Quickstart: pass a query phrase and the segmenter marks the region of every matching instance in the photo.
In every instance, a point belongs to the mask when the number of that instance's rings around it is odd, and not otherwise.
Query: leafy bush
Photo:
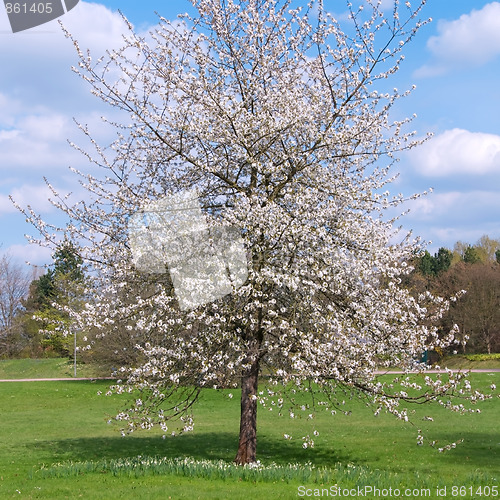
[[[465,358],[470,361],[479,361],[496,360],[500,360],[500,353],[496,353],[494,354],[475,354],[465,355]]]

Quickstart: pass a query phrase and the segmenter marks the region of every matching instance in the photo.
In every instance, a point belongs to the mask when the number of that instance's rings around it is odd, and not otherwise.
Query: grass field
[[[484,355],[460,355],[448,356],[441,360],[439,364],[444,367],[445,366],[451,369],[457,369],[459,368],[463,370],[476,369],[500,369],[500,354],[494,354],[488,355],[482,354]]]
[[[416,428],[385,414],[375,418],[370,410],[357,401],[348,402],[352,415],[317,413],[314,426],[319,432],[314,449],[303,449],[300,437],[313,431],[311,421],[278,417],[275,413],[260,410],[258,455],[263,464],[312,463],[315,468],[310,475],[278,469],[256,474],[225,466],[202,463],[221,459],[229,464],[236,453],[239,418],[239,403],[236,390],[231,401],[215,391],[206,390],[195,411],[195,432],[164,439],[156,432],[142,432],[122,439],[117,428],[105,422],[124,402],[117,397],[98,396],[96,392],[106,390],[107,382],[54,381],[50,382],[9,382],[0,384],[0,498],[168,499],[201,498],[239,499],[248,498],[298,498],[299,487],[326,489],[336,484],[343,488],[361,487],[430,489],[431,498],[436,498],[436,487],[447,488],[446,498],[483,498],[477,495],[478,486],[498,486],[500,477],[500,402],[498,398],[480,403],[481,413],[461,416],[436,408],[433,412],[426,406],[417,408],[413,419],[430,440],[437,440],[436,447],[416,445]],[[470,376],[473,383],[487,391],[492,382],[500,386],[500,373],[481,373]],[[193,465],[157,465],[147,457],[191,457],[198,462]],[[440,454],[435,448],[463,439],[455,449]],[[464,496],[452,495],[452,486],[474,487]],[[121,459],[139,457],[150,465],[129,464]],[[435,417],[433,422],[421,419],[430,413]],[[293,435],[291,440],[283,440],[283,432]],[[374,494],[364,498],[390,498]]]
[[[46,378],[69,378],[74,376],[74,369],[73,362],[66,358],[57,358],[35,359],[25,358],[27,359],[16,359],[0,360],[0,379]],[[82,378],[100,376],[110,375],[90,365],[77,363],[77,377]]]

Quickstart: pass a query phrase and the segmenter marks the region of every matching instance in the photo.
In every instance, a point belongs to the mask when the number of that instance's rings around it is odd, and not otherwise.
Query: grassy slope
[[[72,361],[66,358],[29,359],[18,359],[0,360],[0,379],[42,378],[64,378],[73,377],[74,373],[74,369]],[[91,377],[99,375],[99,372],[91,366],[87,365],[77,364],[77,377]]]
[[[18,383],[0,384],[0,498],[145,498],[297,498],[297,483],[252,483],[236,481],[208,480],[170,475],[145,477],[87,474],[76,477],[42,479],[36,472],[31,480],[29,475],[42,465],[60,462],[108,459],[141,455],[191,456],[197,459],[223,459],[229,461],[234,457],[237,442],[239,403],[236,390],[231,401],[214,391],[207,390],[196,409],[195,432],[164,440],[155,432],[143,432],[123,439],[114,427],[105,424],[106,417],[115,413],[122,403],[118,397],[97,396],[97,391],[107,388],[106,382],[48,382]],[[438,446],[460,439],[465,441],[450,452],[440,453],[428,446],[419,447],[415,445],[416,429],[385,414],[376,418],[359,402],[347,402],[352,415],[337,414],[334,418],[325,413],[317,413],[314,427],[320,431],[314,450],[303,450],[300,436],[313,432],[311,421],[279,418],[275,413],[259,409],[259,458],[265,463],[313,462],[317,466],[333,467],[337,463],[366,467],[371,471],[364,479],[365,484],[377,484],[382,487],[401,485],[415,487],[476,483],[479,474],[486,474],[490,485],[497,484],[500,477],[500,438],[497,431],[500,418],[500,399],[481,403],[481,414],[461,416],[437,408],[433,411],[426,407],[418,407],[414,422],[427,433],[429,440],[438,440]],[[473,374],[472,381],[485,389],[493,383],[500,387],[500,374]],[[435,416],[434,422],[422,421],[429,412]],[[282,439],[284,431],[294,436],[290,442]],[[381,471],[388,471],[392,476],[388,479]]]
[[[446,366],[451,369],[460,369],[464,370],[475,369],[500,369],[500,354],[479,356],[487,359],[469,359],[469,357],[462,355],[448,356],[441,360],[439,364],[443,367]]]

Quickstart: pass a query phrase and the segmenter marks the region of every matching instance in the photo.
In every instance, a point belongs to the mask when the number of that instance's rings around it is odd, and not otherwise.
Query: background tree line
[[[460,336],[468,342],[460,348],[463,353],[490,353],[500,352],[500,240],[483,235],[474,245],[458,241],[452,250],[442,247],[433,255],[426,251],[414,261],[414,273],[409,276],[407,285],[416,293],[428,291],[444,297],[449,297],[463,290],[467,291],[451,304],[450,311],[441,319],[443,332],[448,331],[454,323],[460,327]]]
[[[71,300],[87,301],[92,299],[84,296],[83,287],[85,276],[82,261],[76,254],[70,242],[65,242],[54,254],[52,265],[43,272],[20,265],[7,255],[0,258],[0,358],[33,357],[73,357],[73,337],[66,335],[70,317],[60,309]],[[456,302],[452,302],[450,310],[441,322],[443,332],[449,331],[453,324],[458,324],[462,338],[468,342],[461,348],[464,353],[489,353],[500,352],[500,239],[493,239],[485,235],[474,245],[458,241],[452,250],[442,247],[433,255],[427,251],[413,261],[414,271],[408,276],[406,285],[417,294],[428,291],[447,298],[462,290],[467,290]],[[133,346],[142,340],[124,326],[105,338],[89,332],[80,333],[79,344],[83,349],[80,358],[85,361],[97,363],[105,367],[117,367],[135,362],[137,355]],[[92,343],[93,350],[84,349]]]
[[[22,266],[7,254],[0,258],[0,359],[17,358],[67,357],[72,359],[74,355],[74,331],[70,331],[70,318],[63,308],[72,301],[73,310],[76,302],[82,304],[93,301],[91,296],[85,293],[85,269],[82,261],[71,242],[65,241],[54,254],[52,264],[43,270],[36,267]],[[77,357],[80,362],[92,363],[106,370],[123,366],[130,366],[137,361],[138,354],[134,346],[144,340],[138,334],[128,329],[125,323],[113,329],[113,333],[105,337],[92,331],[76,332],[79,351]],[[92,344],[93,349],[86,348]]]
[[[64,307],[71,301],[85,299],[83,291],[84,273],[81,259],[76,253],[72,244],[66,240],[54,254],[52,265],[42,271],[38,268],[26,268],[14,262],[11,256],[3,256],[0,261],[0,358],[33,357],[58,357],[73,356],[74,350],[72,340],[67,334],[70,321],[68,314],[64,312]]]

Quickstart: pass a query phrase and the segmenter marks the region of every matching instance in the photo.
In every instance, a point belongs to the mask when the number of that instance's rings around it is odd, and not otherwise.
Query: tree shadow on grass
[[[439,434],[439,440],[435,446],[439,448],[452,443],[456,443],[462,439],[462,443],[456,444],[456,448],[447,451],[439,458],[444,462],[457,463],[470,465],[471,469],[471,474],[477,471],[494,473],[496,477],[500,477],[500,432],[491,430],[491,432],[476,432],[472,431],[464,432],[448,432]]]
[[[142,456],[160,456],[172,458],[183,457],[192,457],[199,460],[217,460],[232,461],[236,455],[238,440],[238,436],[230,432],[218,433],[190,433],[175,437],[169,436],[164,439],[159,436],[141,436],[76,438],[46,441],[37,443],[37,448],[51,455],[53,463],[68,461],[79,462]],[[257,458],[264,463],[274,462],[279,464],[312,462],[316,466],[330,467],[339,462],[344,463],[351,461],[345,453],[326,447],[318,447],[314,449],[303,449],[301,443],[297,442],[273,439],[266,436],[260,436],[258,443]]]
[[[238,435],[232,432],[195,432],[174,437],[169,436],[164,439],[159,435],[147,436],[143,433],[124,437],[118,436],[106,437],[72,438],[39,442],[35,446],[45,453],[45,463],[80,462],[130,458],[140,456],[158,456],[171,458],[191,457],[197,460],[223,460],[230,463],[234,458],[237,450]],[[314,449],[303,449],[301,440],[288,441],[264,435],[259,436],[257,458],[265,464],[273,462],[280,464],[312,462],[316,467],[332,467],[339,463],[345,464],[350,463],[360,466],[366,466],[367,462],[361,458],[355,449],[351,454],[348,449],[340,450],[334,448],[334,444],[317,445]],[[500,436],[494,432],[462,432],[460,436],[465,442],[439,456],[439,463],[453,465],[466,465],[472,476],[477,471],[489,477],[497,477],[500,470]],[[441,434],[436,448],[457,439],[457,433]]]

